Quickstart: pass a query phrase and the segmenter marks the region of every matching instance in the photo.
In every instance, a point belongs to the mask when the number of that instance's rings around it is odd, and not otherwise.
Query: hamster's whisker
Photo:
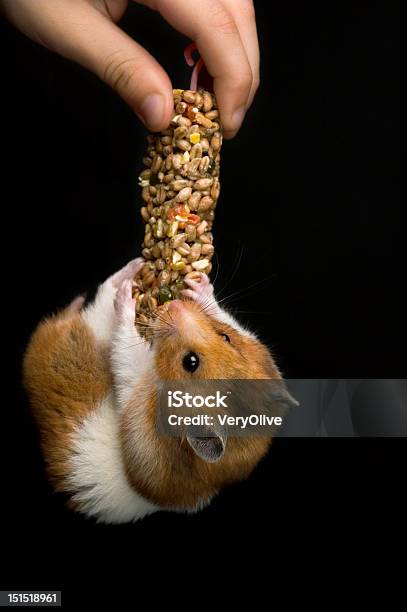
[[[151,337],[142,337],[140,338],[140,342],[131,342],[125,347],[123,348],[133,348],[141,345],[150,343],[152,340],[158,337],[163,336],[165,335],[166,331],[164,330],[157,329],[154,325],[150,325],[146,324],[146,327],[150,329],[151,331]],[[130,341],[131,337],[129,334],[129,339]],[[149,331],[147,330],[142,330],[145,331]]]
[[[217,265],[215,276],[212,282],[212,285],[215,285],[216,282],[219,274],[220,268],[219,258],[216,251],[215,250],[214,257],[215,261],[216,259],[216,267]]]
[[[198,312],[206,314],[205,313],[210,315],[210,312],[208,312],[210,309],[215,303],[215,302],[213,303],[209,303],[205,305],[204,304]]]
[[[200,305],[199,313],[200,312],[204,312],[208,307],[213,305],[216,304],[216,299],[213,293],[210,295],[205,299],[203,301]]]
[[[241,314],[251,314],[268,315],[272,315],[273,313],[273,311],[263,311],[247,310],[243,310],[231,308],[230,309],[231,314],[236,314],[234,313]]]
[[[175,328],[175,323],[173,319],[169,310],[168,309],[165,311],[168,316],[170,320],[171,321],[166,320],[167,324]]]
[[[152,330],[154,329],[153,326],[149,325],[145,325],[143,326],[139,326],[139,329],[145,331],[150,329]]]
[[[215,306],[217,302],[215,297],[210,296],[212,297],[207,298],[202,305],[200,312],[204,312],[213,306]]]
[[[123,349],[128,350],[126,349],[131,349],[142,345],[147,343],[148,342],[145,338],[141,338],[139,342],[133,342],[127,345],[123,345]]]
[[[203,303],[199,311],[201,313],[202,313],[210,309],[212,306],[216,304],[216,302],[215,300],[211,300],[206,303]]]
[[[170,311],[168,310],[167,312],[169,317],[170,317],[171,322],[173,327],[175,328],[175,324],[174,319],[173,319]]]
[[[168,326],[173,327],[174,327],[173,323],[172,323],[162,316],[162,314],[158,314],[156,311],[154,314],[155,318],[156,318],[163,323]]]
[[[220,290],[217,295],[221,295],[226,289],[228,287],[235,277],[240,267],[243,255],[244,247],[242,243],[240,243],[240,248],[238,247],[237,253],[235,257],[235,259],[232,265],[232,272],[230,276],[224,285]]]
[[[244,295],[245,293],[258,286],[262,284],[275,277],[275,273],[267,277],[263,278],[240,290],[234,292],[226,296],[219,300],[217,300],[218,304],[230,299],[233,298]]]
[[[216,299],[214,294],[212,291],[212,294],[206,297],[206,298],[201,305],[204,309],[205,308],[209,305],[214,304],[216,303]]]

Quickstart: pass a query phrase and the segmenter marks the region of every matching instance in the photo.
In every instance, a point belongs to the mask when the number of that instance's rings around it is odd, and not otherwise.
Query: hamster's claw
[[[184,280],[185,282],[188,286],[196,288],[211,287],[213,292],[213,287],[210,282],[210,280],[207,274],[201,272],[195,274],[199,274],[199,281],[192,278],[185,278]]]
[[[136,303],[132,296],[132,279],[125,279],[120,286],[117,291],[114,300],[114,306],[116,314],[120,319],[130,323],[133,327],[135,319],[135,313]]]
[[[132,260],[124,267],[112,276],[111,279],[112,284],[115,289],[119,289],[122,284],[125,280],[132,280],[141,269],[146,261],[142,258],[137,258]]]
[[[189,289],[186,289],[181,292],[183,296],[192,300],[204,306],[208,306],[210,303],[215,301],[213,296],[214,294],[214,290],[213,286],[210,282],[209,278],[205,273],[201,273],[199,282],[195,280],[191,279],[185,279],[185,284],[188,285]]]

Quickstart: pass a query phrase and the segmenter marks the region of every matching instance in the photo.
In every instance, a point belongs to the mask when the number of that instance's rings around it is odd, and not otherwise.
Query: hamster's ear
[[[215,431],[215,429],[210,427],[192,427],[187,428],[186,438],[191,447],[196,454],[205,461],[209,463],[214,463],[218,461],[223,457],[226,446],[226,435],[219,431]]]
[[[279,404],[283,408],[287,410],[300,405],[298,401],[292,396],[287,387],[285,381],[281,380],[282,381],[270,381],[268,393],[268,399],[270,402]]]

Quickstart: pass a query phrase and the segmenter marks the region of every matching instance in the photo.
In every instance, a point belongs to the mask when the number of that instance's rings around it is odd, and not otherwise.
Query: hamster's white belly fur
[[[108,396],[101,403],[97,409],[88,416],[73,436],[73,454],[70,463],[71,471],[69,477],[69,482],[74,492],[73,501],[78,503],[82,512],[89,516],[95,517],[98,521],[108,523],[124,523],[134,521],[154,512],[160,510],[141,496],[131,487],[126,476],[120,441],[117,411],[112,397]]]

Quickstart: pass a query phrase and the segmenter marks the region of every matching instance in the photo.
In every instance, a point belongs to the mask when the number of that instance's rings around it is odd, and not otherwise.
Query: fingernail
[[[244,119],[246,112],[246,106],[242,106],[235,110],[232,116],[232,129],[237,131],[240,127]]]
[[[160,126],[162,121],[165,109],[165,99],[163,95],[158,93],[154,93],[148,95],[144,100],[140,107],[139,114],[141,119],[149,128],[154,130],[154,126]]]

